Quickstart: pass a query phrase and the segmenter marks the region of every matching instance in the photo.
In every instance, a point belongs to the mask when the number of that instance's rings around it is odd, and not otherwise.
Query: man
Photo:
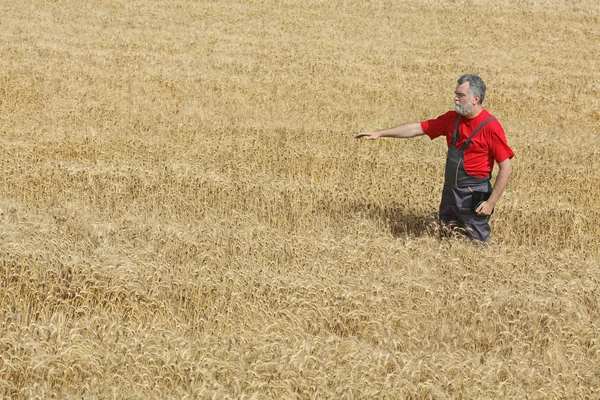
[[[439,210],[439,217],[443,225],[451,228],[458,227],[465,235],[473,240],[488,243],[490,234],[489,219],[509,180],[511,173],[511,159],[515,154],[508,145],[504,131],[500,124],[482,105],[485,95],[486,85],[478,75],[467,74],[459,77],[455,93],[455,110],[447,112],[435,119],[414,123],[403,124],[387,129],[358,133],[355,138],[377,139],[382,137],[411,138],[426,134],[431,139],[441,136],[445,136],[449,148],[446,159],[445,180]],[[490,182],[495,161],[499,166],[499,172],[493,187]]]

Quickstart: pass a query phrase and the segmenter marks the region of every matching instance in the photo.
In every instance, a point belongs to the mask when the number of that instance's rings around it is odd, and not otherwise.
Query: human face
[[[473,113],[473,109],[478,100],[477,97],[472,97],[469,91],[470,83],[465,81],[463,84],[457,86],[455,92],[455,99],[454,97],[455,105],[455,111],[460,114],[464,116],[468,116]]]

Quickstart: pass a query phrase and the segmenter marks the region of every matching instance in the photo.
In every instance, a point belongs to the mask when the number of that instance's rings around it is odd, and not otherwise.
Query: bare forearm
[[[510,163],[510,159],[508,162],[503,162],[500,167],[498,175],[495,182],[491,193],[488,202],[494,208],[499,199],[502,195],[509,181],[512,170]]]
[[[407,124],[403,124],[392,128],[386,129],[380,131],[382,137],[405,138],[409,138],[414,137],[420,135],[424,133],[421,127],[420,123],[409,123]]]

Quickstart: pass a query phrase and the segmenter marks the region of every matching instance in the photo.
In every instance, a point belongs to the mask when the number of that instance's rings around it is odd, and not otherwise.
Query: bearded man
[[[482,79],[476,74],[465,74],[458,79],[454,97],[455,109],[431,120],[404,124],[383,130],[362,132],[354,138],[376,139],[384,137],[401,138],[411,138],[427,134],[431,140],[441,136],[445,136],[448,146],[448,151],[446,159],[445,178],[439,210],[439,217],[442,224],[450,228],[456,228],[472,240],[487,243],[491,232],[489,221],[495,207],[509,181],[511,173],[511,159],[515,154],[508,145],[504,131],[499,122],[482,105],[485,97],[486,87]],[[494,162],[498,164],[499,170],[495,183],[491,186],[491,180]]]

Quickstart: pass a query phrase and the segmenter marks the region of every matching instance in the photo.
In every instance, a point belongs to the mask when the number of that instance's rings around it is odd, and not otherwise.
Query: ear
[[[477,95],[473,97],[474,105],[479,104],[479,103],[481,96]]]

